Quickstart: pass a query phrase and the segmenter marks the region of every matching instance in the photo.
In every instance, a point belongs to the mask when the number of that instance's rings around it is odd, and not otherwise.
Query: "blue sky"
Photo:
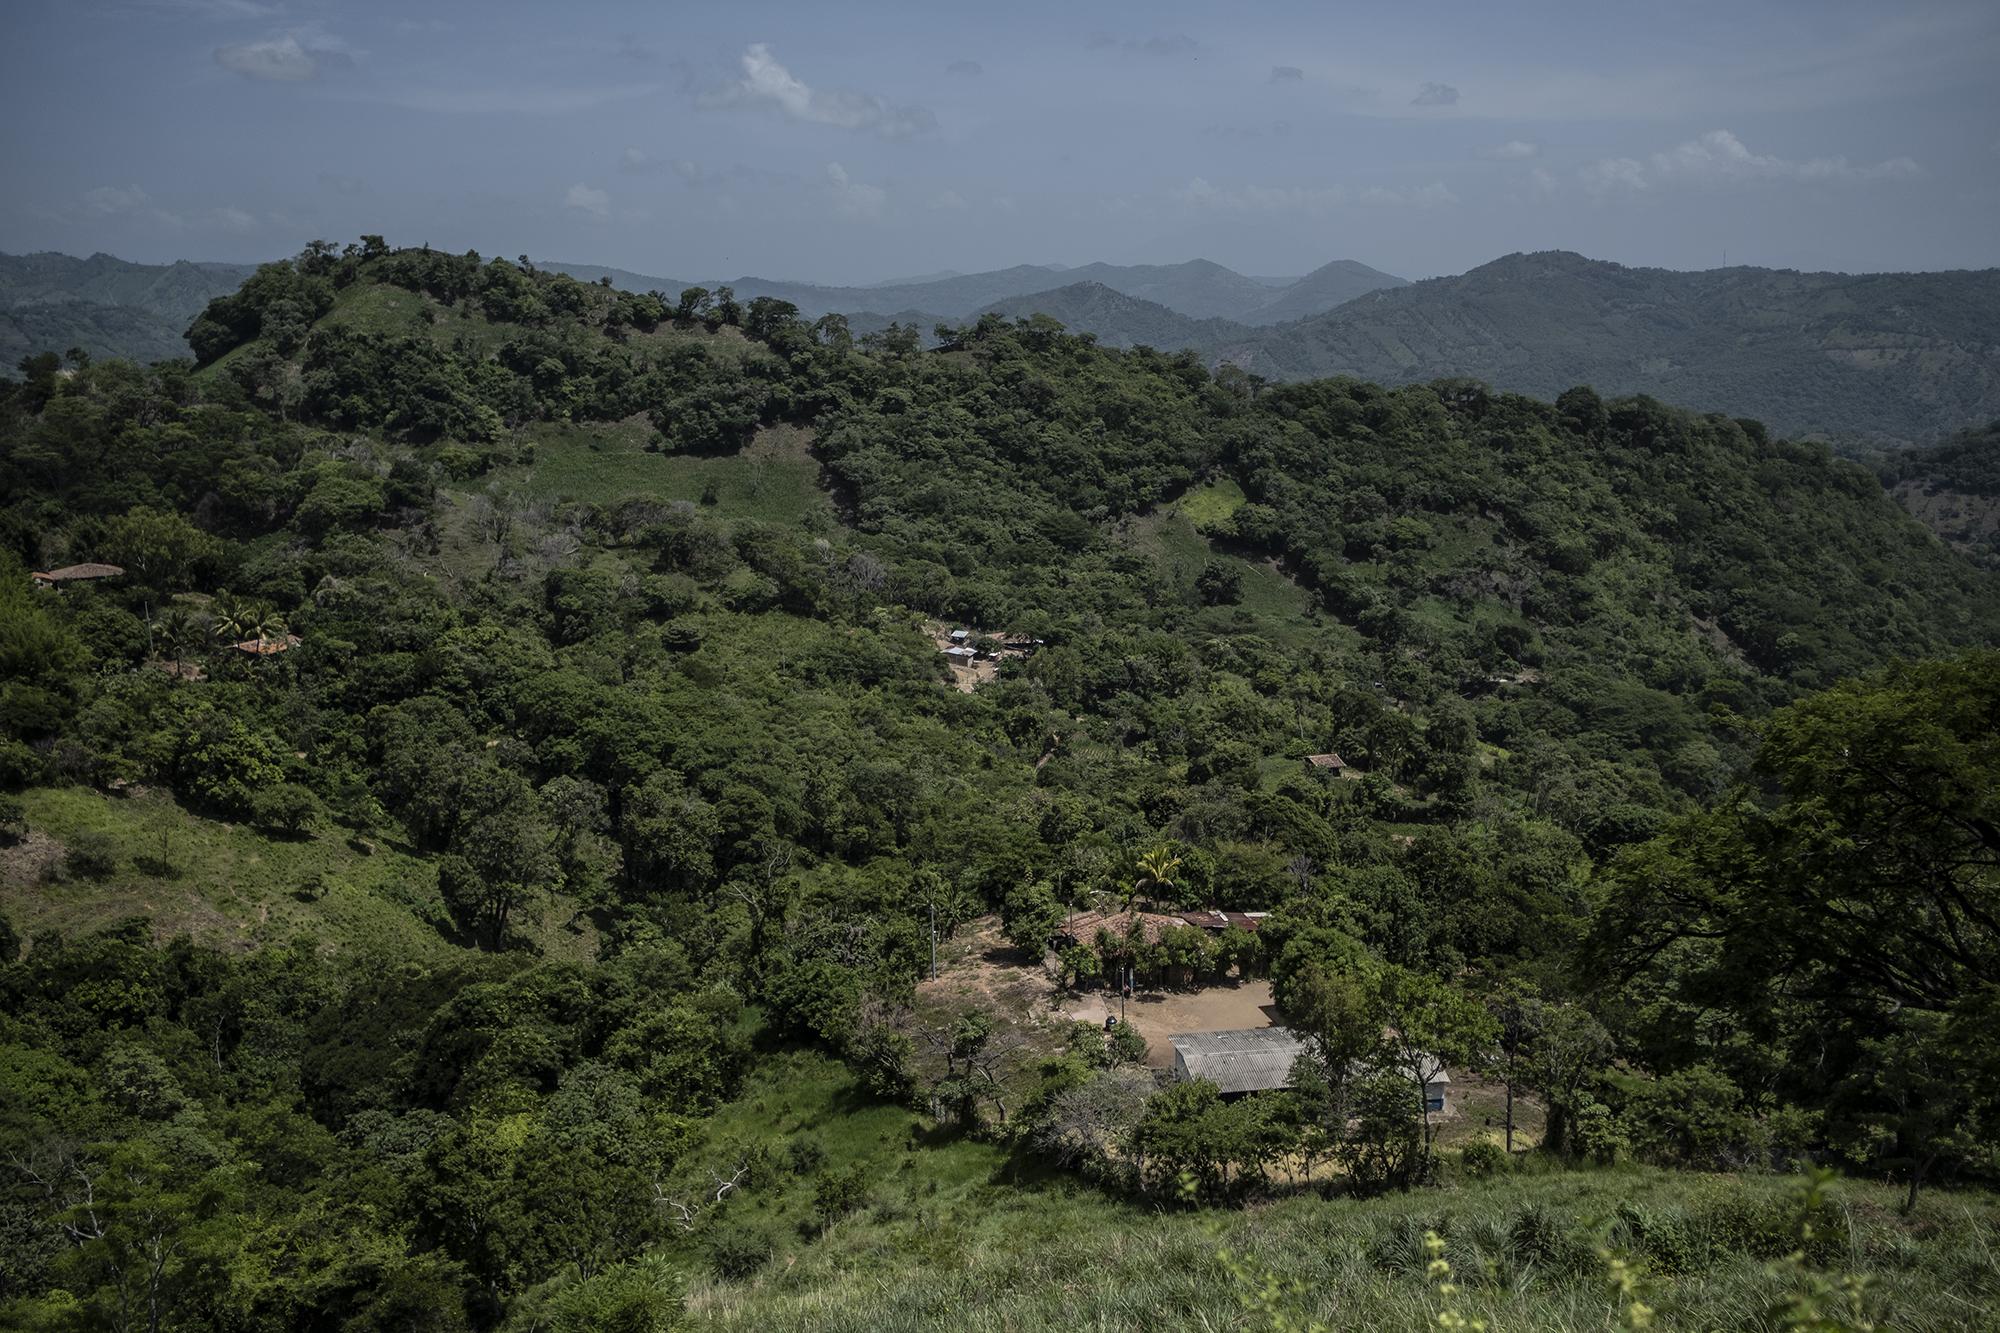
[[[1345,257],[1413,277],[1460,271],[1512,250],[1566,248],[1627,263],[1698,269],[1723,262],[1856,270],[2000,265],[2000,4],[1974,3],[1151,4],[313,3],[309,0],[9,0],[0,47],[0,250],[108,251],[131,259],[260,258],[295,252],[307,239],[381,232],[396,242],[615,265],[682,279],[759,275],[850,282],[1023,263],[1170,262],[1202,256],[1254,274],[1294,274]]]

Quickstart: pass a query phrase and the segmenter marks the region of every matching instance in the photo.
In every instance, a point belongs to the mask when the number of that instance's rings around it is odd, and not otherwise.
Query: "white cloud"
[[[1447,106],[1456,105],[1460,98],[1459,91],[1453,86],[1438,82],[1425,82],[1417,95],[1410,104],[1416,106]]]
[[[843,166],[837,162],[827,164],[826,178],[835,214],[844,219],[854,221],[868,221],[881,217],[888,197],[882,188],[853,180]]]
[[[288,34],[279,38],[223,46],[216,49],[214,57],[218,64],[246,77],[269,81],[303,81],[313,79],[318,73],[318,61],[303,46],[295,36]]]
[[[1921,167],[1912,159],[1903,155],[1872,164],[1856,164],[1841,156],[1795,160],[1753,152],[1729,130],[1714,130],[1665,150],[1653,153],[1644,161],[1629,157],[1608,158],[1586,165],[1578,175],[1586,190],[1598,194],[1684,186],[1709,187],[1763,183],[1862,183],[1910,178],[1921,174]]]
[[[86,192],[82,197],[83,204],[89,211],[103,215],[118,215],[136,213],[144,210],[150,206],[150,198],[142,188],[135,184],[125,187],[99,186]]]
[[[813,89],[777,60],[765,43],[750,44],[741,57],[742,79],[702,99],[709,105],[759,104],[775,108],[791,120],[877,134],[886,139],[907,138],[936,128],[934,113],[922,107],[896,107],[873,95],[854,91]]]
[[[1540,147],[1537,143],[1525,140],[1515,139],[1486,150],[1484,156],[1494,160],[1515,161],[1533,158],[1539,155]]]
[[[252,214],[237,207],[220,207],[212,211],[211,218],[214,224],[222,229],[234,232],[245,232],[256,229],[260,225],[258,219]]]
[[[351,64],[355,53],[345,42],[311,25],[262,39],[220,46],[214,52],[214,60],[226,69],[252,79],[280,82],[300,82],[315,79],[323,66]]]
[[[1223,189],[1198,176],[1170,193],[1173,200],[1187,207],[1207,211],[1238,214],[1297,212],[1316,216],[1357,206],[1429,209],[1457,204],[1458,198],[1440,181],[1413,188],[1373,187],[1356,188],[1341,184],[1319,187],[1249,185]]]
[[[929,202],[929,209],[941,211],[964,211],[970,206],[967,200],[955,190],[946,189],[934,196]]]
[[[563,204],[566,208],[583,212],[600,219],[607,218],[610,212],[611,198],[605,190],[578,183],[569,187]]]

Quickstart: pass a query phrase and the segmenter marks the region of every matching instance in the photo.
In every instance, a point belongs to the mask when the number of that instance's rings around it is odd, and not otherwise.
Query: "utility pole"
[[[934,901],[929,905],[930,925],[930,976],[933,981],[937,976],[937,936],[935,916],[936,912],[936,906]]]

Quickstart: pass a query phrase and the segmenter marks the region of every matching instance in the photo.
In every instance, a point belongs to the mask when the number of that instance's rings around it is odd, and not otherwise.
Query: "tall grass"
[[[911,1114],[853,1103],[837,1067],[796,1055],[723,1115],[730,1135],[752,1134],[760,1116],[776,1136],[814,1134],[831,1166],[862,1165],[870,1181],[869,1205],[823,1231],[793,1231],[760,1271],[736,1281],[698,1279],[688,1304],[698,1326],[761,1333],[817,1331],[1230,1329],[1436,1329],[1444,1311],[1496,1331],[1616,1329],[1637,1300],[1651,1311],[1651,1327],[1665,1330],[1776,1329],[1786,1300],[1815,1274],[1869,1273],[1869,1302],[1880,1326],[1908,1332],[1992,1327],[2000,1302],[2000,1200],[1989,1194],[1939,1192],[1904,1219],[1893,1187],[1839,1182],[1814,1209],[1803,1269],[1785,1262],[1800,1246],[1802,1183],[1797,1177],[1704,1175],[1643,1168],[1515,1173],[1476,1183],[1368,1200],[1298,1197],[1241,1211],[1173,1211],[1112,1198],[1063,1178],[1038,1178],[989,1145],[929,1140]],[[780,1186],[756,1214],[771,1228],[796,1211]],[[1445,1259],[1454,1291],[1444,1297],[1430,1264]],[[1622,1291],[1609,1256],[1630,1264]]]

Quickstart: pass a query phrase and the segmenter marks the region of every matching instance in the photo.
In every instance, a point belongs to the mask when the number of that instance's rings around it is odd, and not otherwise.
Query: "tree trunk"
[[[1506,1103],[1505,1108],[1505,1148],[1510,1158],[1514,1149],[1514,1131],[1515,1127],[1514,1112],[1514,1085],[1511,1075],[1505,1082]]]
[[[1933,1153],[1913,1166],[1909,1184],[1909,1189],[1902,1211],[1906,1216],[1912,1213],[1916,1205],[1921,1185],[1936,1160],[1937,1154]]]

